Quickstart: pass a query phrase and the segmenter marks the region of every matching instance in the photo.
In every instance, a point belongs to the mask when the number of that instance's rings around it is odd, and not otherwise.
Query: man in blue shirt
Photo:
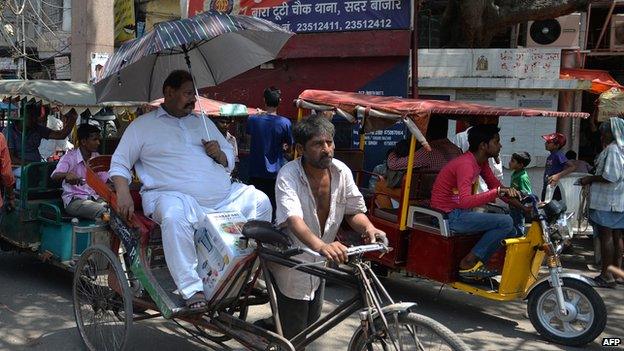
[[[275,185],[277,174],[280,169],[287,161],[286,157],[289,156],[293,140],[290,120],[277,114],[277,108],[281,100],[281,93],[275,86],[264,90],[264,97],[266,113],[252,116],[248,119],[246,132],[250,135],[249,169],[250,183],[263,192],[269,197],[273,208],[273,219],[275,216]]]
[[[39,147],[42,139],[51,139],[60,140],[64,139],[69,135],[75,124],[77,118],[77,114],[74,109],[67,113],[67,121],[61,130],[53,130],[39,123],[43,117],[47,118],[48,112],[47,106],[42,109],[41,104],[27,104],[25,122],[26,127],[24,152],[23,155],[24,159],[22,160],[21,142],[22,136],[22,127],[23,125],[21,120],[16,120],[3,131],[6,139],[11,156],[14,165],[21,164],[26,164],[32,162],[41,162],[43,159],[39,151]]]

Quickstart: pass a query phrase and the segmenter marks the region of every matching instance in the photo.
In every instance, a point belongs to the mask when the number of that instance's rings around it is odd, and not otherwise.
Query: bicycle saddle
[[[254,220],[249,221],[243,226],[242,233],[246,238],[253,239],[259,242],[264,243],[288,247],[292,244],[290,237],[286,234],[274,227],[270,222]]]

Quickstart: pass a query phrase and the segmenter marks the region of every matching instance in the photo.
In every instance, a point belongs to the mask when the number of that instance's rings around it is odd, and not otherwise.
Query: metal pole
[[[418,37],[418,19],[420,0],[413,0],[413,25],[411,45],[412,62],[411,65],[412,70],[411,82],[412,98],[418,98]]]
[[[207,137],[206,141],[211,141],[211,137],[206,121],[207,117],[204,111],[200,95],[199,96],[197,85],[196,85],[194,76],[193,76],[191,64],[189,54],[188,56],[188,51],[185,45],[181,45],[185,55],[185,59],[189,72],[191,76],[196,96],[197,102],[200,108],[201,117],[203,124]]]
[[[27,80],[27,69],[26,54],[27,56],[26,49],[26,37],[25,18],[25,14],[23,9],[21,16],[22,28],[22,36],[23,40],[22,45],[23,52],[22,56],[22,60],[24,76],[24,80]]]

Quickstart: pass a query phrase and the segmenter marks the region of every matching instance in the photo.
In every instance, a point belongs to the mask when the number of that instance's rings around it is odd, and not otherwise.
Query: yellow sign
[[[134,0],[114,0],[115,33],[115,43],[116,45],[135,38],[136,34],[136,27],[134,5]]]

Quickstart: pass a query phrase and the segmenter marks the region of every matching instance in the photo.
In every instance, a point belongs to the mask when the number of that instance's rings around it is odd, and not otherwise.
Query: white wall
[[[551,80],[560,78],[561,49],[547,48],[532,49],[523,48],[521,49],[422,49],[418,51],[418,59],[419,63],[418,72],[419,78],[437,78],[450,77],[473,78],[485,77],[492,78],[523,78]]]

